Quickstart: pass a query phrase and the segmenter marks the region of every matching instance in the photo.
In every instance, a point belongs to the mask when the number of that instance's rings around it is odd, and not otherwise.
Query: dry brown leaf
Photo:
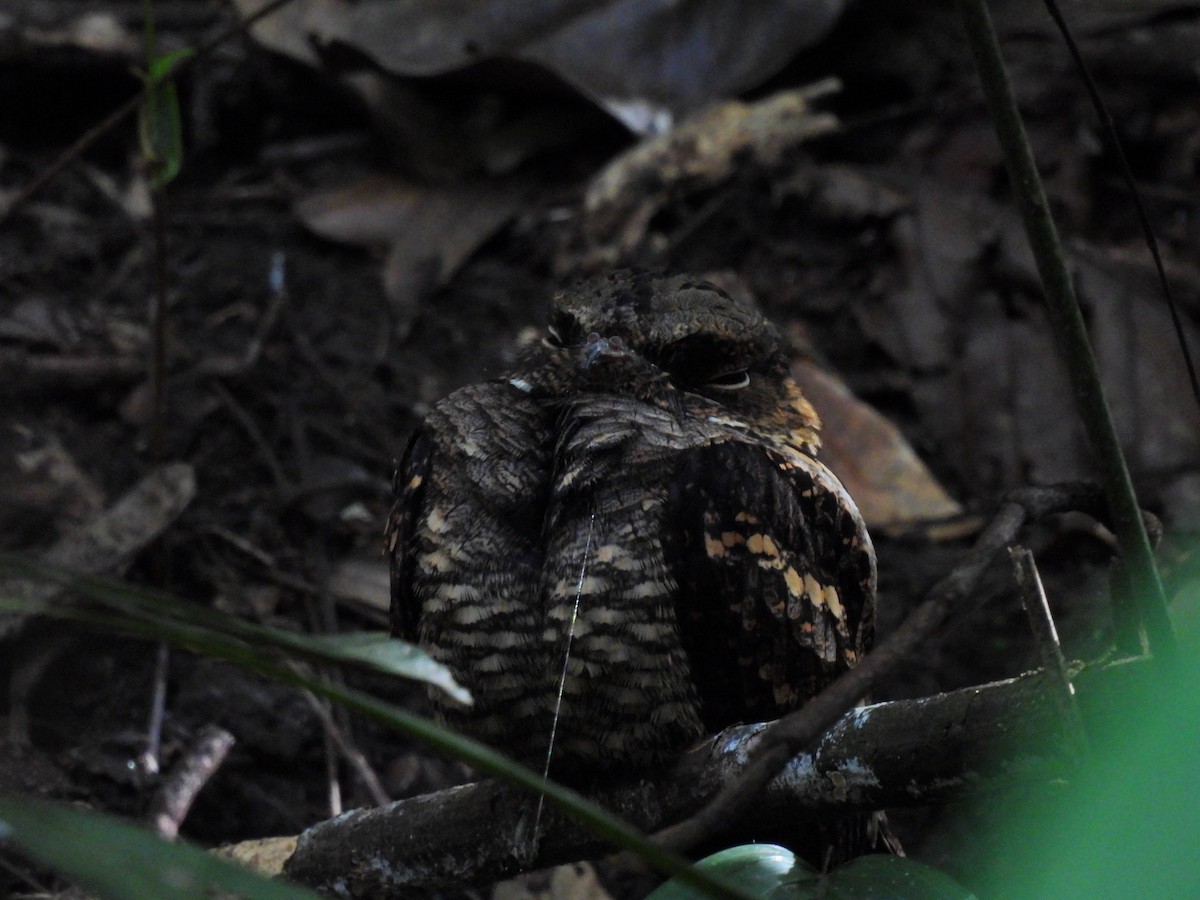
[[[910,208],[912,203],[909,195],[870,173],[851,166],[832,164],[827,165],[807,164],[796,168],[786,177],[772,185],[773,198],[800,196],[821,219],[833,222],[860,222],[865,219],[890,219]]]
[[[663,130],[674,118],[700,109],[715,99],[733,96],[757,85],[781,69],[798,51],[822,39],[841,15],[845,0],[745,0],[737,5],[718,0],[648,3],[636,0],[416,0],[297,0],[250,28],[254,38],[270,48],[310,63],[316,61],[312,43],[342,42],[367,55],[387,71],[405,76],[427,76],[453,71],[493,58],[519,58],[545,66],[597,102],[635,131]],[[234,0],[244,18],[266,4],[267,0]]]
[[[1075,244],[1078,293],[1090,312],[1090,332],[1108,400],[1128,455],[1131,468],[1142,473],[1157,473],[1195,467],[1200,458],[1200,414],[1188,380],[1183,356],[1165,304],[1148,261],[1139,266],[1114,264],[1107,250]],[[1200,344],[1198,332],[1186,318],[1183,324],[1185,339],[1195,353]]]
[[[960,515],[962,507],[947,494],[896,427],[867,404],[857,399],[838,377],[808,361],[800,360],[793,367],[793,376],[816,408],[823,422],[821,459],[833,470],[855,500],[869,526],[885,531],[902,530],[917,523]]]
[[[882,304],[866,296],[855,311],[861,324],[912,376],[912,395],[925,429],[938,443],[958,449],[951,461],[964,481],[987,480],[1007,486],[1088,477],[1093,464],[1071,393],[1071,387],[1045,318],[1038,275],[1028,243],[1015,212],[977,197],[968,205],[951,187],[924,180],[916,184],[914,208],[897,216],[892,229],[902,268],[900,286],[884,295]],[[1200,458],[1200,422],[1177,343],[1147,255],[1126,258],[1116,249],[1074,240],[1069,247],[1079,299],[1084,308],[1107,397],[1133,472],[1169,496],[1171,473],[1188,469]],[[1187,293],[1198,283],[1187,264],[1167,258],[1168,268]],[[1186,323],[1189,343],[1197,345],[1196,330]],[[998,274],[1001,290],[984,290],[981,285],[996,283]]]
[[[318,235],[335,241],[373,248],[389,247],[383,274],[384,286],[402,333],[416,316],[422,299],[452,276],[474,251],[515,215],[527,195],[523,184],[516,182],[478,182],[444,186],[418,185],[395,176],[373,175],[343,187],[318,190],[299,201],[295,210],[304,224]]]
[[[996,239],[997,218],[995,208],[966,197],[951,187],[926,178],[915,187],[912,212],[896,218],[892,233],[901,257],[908,283],[888,296],[887,303],[892,314],[888,329],[875,336],[888,349],[891,356],[920,371],[950,366],[957,353],[955,330],[963,297],[967,296],[978,276],[978,262]]]
[[[284,864],[294,851],[299,839],[296,835],[248,840],[214,849],[209,851],[214,855],[243,865],[263,875],[274,877],[282,875]]]
[[[366,176],[346,185],[318,188],[298,201],[294,209],[304,225],[320,236],[333,241],[370,248],[385,247],[404,238],[420,238],[422,225],[441,233],[452,226],[454,216],[479,205],[487,205],[492,198],[484,186],[477,189],[470,186],[440,188],[416,184],[394,175],[376,174]]]
[[[0,545],[10,549],[21,549],[24,536],[36,534],[40,528],[50,525],[61,535],[98,515],[103,508],[104,492],[83,471],[55,435],[39,432],[22,424],[13,422],[6,425],[0,433],[0,524],[4,529],[4,539],[0,540]]]
[[[592,864],[586,861],[554,867],[550,869],[526,874],[495,885],[492,891],[492,900],[611,900],[612,896],[602,885]]]
[[[652,219],[663,207],[680,198],[714,186],[731,177],[737,169],[751,163],[767,167],[777,164],[784,154],[804,142],[836,130],[838,122],[834,115],[813,110],[812,101],[837,89],[837,82],[827,81],[803,89],[782,92],[755,103],[727,102],[690,118],[669,134],[645,140],[613,160],[591,180],[585,196],[581,229],[591,251],[586,266],[612,265],[628,257],[645,238]]]

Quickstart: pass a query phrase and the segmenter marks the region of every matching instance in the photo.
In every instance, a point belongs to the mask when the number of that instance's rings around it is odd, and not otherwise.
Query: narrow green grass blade
[[[169,76],[178,62],[192,53],[191,49],[183,49],[150,60],[146,78],[147,88],[139,113],[139,139],[142,156],[151,162],[152,183],[159,190],[174,179],[182,168],[183,152],[182,126],[176,84]]]
[[[177,636],[190,635],[188,649],[203,653],[210,652],[210,641],[213,635],[242,642],[264,653],[317,663],[343,665],[420,681],[436,686],[460,702],[471,703],[470,693],[455,681],[449,670],[419,648],[378,631],[329,636],[305,634],[267,627],[172,597],[103,578],[83,576],[9,554],[0,554],[0,611],[42,614],[88,622],[150,639],[159,639],[155,627],[170,627]],[[27,599],[13,584],[17,581],[50,581],[87,598],[86,606],[68,596],[48,601]],[[96,605],[121,615],[121,619],[96,618]]]
[[[215,896],[243,897],[258,900],[317,900],[316,893],[259,875],[186,844],[168,842],[148,831],[109,817],[29,797],[0,795],[0,837],[20,849],[26,855],[103,898],[115,900],[210,900]]]

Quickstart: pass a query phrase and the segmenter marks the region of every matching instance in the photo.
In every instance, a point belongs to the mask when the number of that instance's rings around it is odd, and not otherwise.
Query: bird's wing
[[[394,502],[387,526],[387,550],[392,560],[392,632],[416,640],[423,613],[440,600],[456,606],[476,602],[499,613],[507,603],[532,602],[522,589],[526,580],[535,581],[540,570],[540,536],[549,476],[548,428],[543,407],[508,382],[492,382],[465,387],[439,402],[410,442],[394,480]]]
[[[735,722],[768,719],[800,706],[844,670],[855,664],[872,639],[875,580],[874,553],[859,513],[842,486],[823,464],[799,452],[782,452],[751,443],[729,442],[708,445],[683,454],[674,502],[677,525],[665,539],[678,583],[677,617],[704,706],[706,725],[713,730]]]
[[[475,704],[464,710],[434,692],[430,699],[448,724],[514,754],[526,756],[525,744],[535,736],[530,725],[543,689],[544,666],[537,655],[542,613],[539,591],[542,567],[541,530],[548,487],[548,434],[545,411],[524,391],[504,381],[467,386],[439,402],[409,446],[396,475],[394,504],[387,529],[392,578],[391,616],[393,633],[420,642],[434,658],[450,666],[457,680],[471,691]]]
[[[540,570],[539,541],[549,475],[548,430],[544,408],[507,382],[492,382],[465,387],[439,402],[411,441],[395,476],[395,499],[387,528],[387,547],[392,559],[392,629],[401,635],[413,635],[423,607],[439,590],[456,600],[468,587],[460,579],[480,579],[474,587],[486,601],[502,575],[491,570],[512,567],[535,573]]]
[[[409,641],[417,641],[417,625],[420,614],[420,598],[413,593],[415,555],[413,551],[413,537],[417,524],[421,520],[432,469],[433,439],[423,427],[411,437],[403,457],[395,472],[393,484],[393,504],[387,521],[385,535],[385,552],[389,555],[391,592],[390,621],[392,633]]]

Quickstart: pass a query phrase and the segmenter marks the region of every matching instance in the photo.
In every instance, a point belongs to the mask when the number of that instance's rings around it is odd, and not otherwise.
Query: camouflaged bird
[[[645,769],[667,762],[699,737],[735,723],[767,720],[797,708],[860,658],[872,640],[876,568],[872,545],[856,506],[833,474],[817,460],[819,417],[792,380],[776,327],[717,287],[693,278],[620,272],[594,279],[555,296],[546,339],[501,379],[463,388],[438,403],[411,441],[396,476],[396,499],[387,530],[392,569],[392,631],[422,644],[472,692],[476,703],[466,708],[433,690],[431,699],[444,722],[539,768],[555,731],[552,774]]]

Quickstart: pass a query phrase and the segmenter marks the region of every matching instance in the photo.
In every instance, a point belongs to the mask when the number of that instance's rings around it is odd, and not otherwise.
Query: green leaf
[[[194,50],[190,48],[182,48],[151,60],[146,78],[149,85],[153,86],[167,77],[178,62],[194,54]]]
[[[705,858],[696,864],[698,868],[727,883],[737,885],[739,890],[753,897],[796,897],[785,887],[794,883],[798,875],[817,877],[817,871],[802,860],[798,860],[791,851],[779,846],[767,844],[752,844],[728,848]],[[673,878],[650,894],[646,900],[690,900],[704,895]]]
[[[454,680],[449,670],[415,645],[393,638],[387,632],[360,632],[332,635],[304,636],[306,642],[316,651],[327,653],[342,660],[360,662],[366,667],[435,685],[459,702],[466,704],[474,703],[470,693]]]
[[[829,900],[975,900],[975,895],[938,869],[911,859],[879,854],[857,857],[828,875],[826,890],[819,895]],[[818,893],[814,892],[803,896],[817,897]]]
[[[857,858],[829,874],[824,875],[783,847],[765,844],[729,848],[706,858],[697,864],[700,868],[754,896],[776,900],[976,900],[972,893],[938,870],[913,860],[885,855],[870,855]],[[701,895],[673,879],[651,894],[647,900],[690,900]]]
[[[188,844],[167,842],[152,833],[109,817],[28,797],[0,795],[0,836],[22,850],[26,855],[102,897],[117,900],[210,900],[215,895],[254,898],[258,900],[317,900],[317,895],[307,890],[267,878],[216,857]]]
[[[146,93],[139,111],[139,139],[142,155],[149,162],[153,186],[159,190],[176,177],[182,166],[183,152],[182,129],[177,93],[174,81],[167,77],[180,59],[190,54],[191,50],[181,50],[151,60],[146,78]]]
[[[116,581],[76,574],[0,552],[0,611],[44,614],[86,622],[153,640],[170,640],[195,652],[228,657],[230,640],[264,658],[290,657],[321,664],[340,664],[420,681],[437,686],[459,702],[472,703],[469,692],[454,681],[451,672],[416,646],[390,637],[385,631],[328,636],[317,636],[270,628],[164,594],[147,591]],[[86,604],[69,596],[50,601],[24,598],[9,579],[49,581],[85,596]]]
[[[1123,691],[1087,697],[1091,721],[1108,726],[1091,730],[1092,752],[1080,772],[1057,791],[1014,795],[1008,803],[1012,811],[990,842],[979,891],[986,896],[1033,898],[1075,898],[1200,897],[1200,818],[1195,807],[1200,788],[1200,664],[1196,658],[1198,630],[1180,633],[1180,645],[1192,654],[1175,669],[1160,665],[1150,668],[1144,683],[1129,681]],[[1185,588],[1175,601],[1180,614],[1186,615],[1200,593],[1194,584],[1190,599]]]

